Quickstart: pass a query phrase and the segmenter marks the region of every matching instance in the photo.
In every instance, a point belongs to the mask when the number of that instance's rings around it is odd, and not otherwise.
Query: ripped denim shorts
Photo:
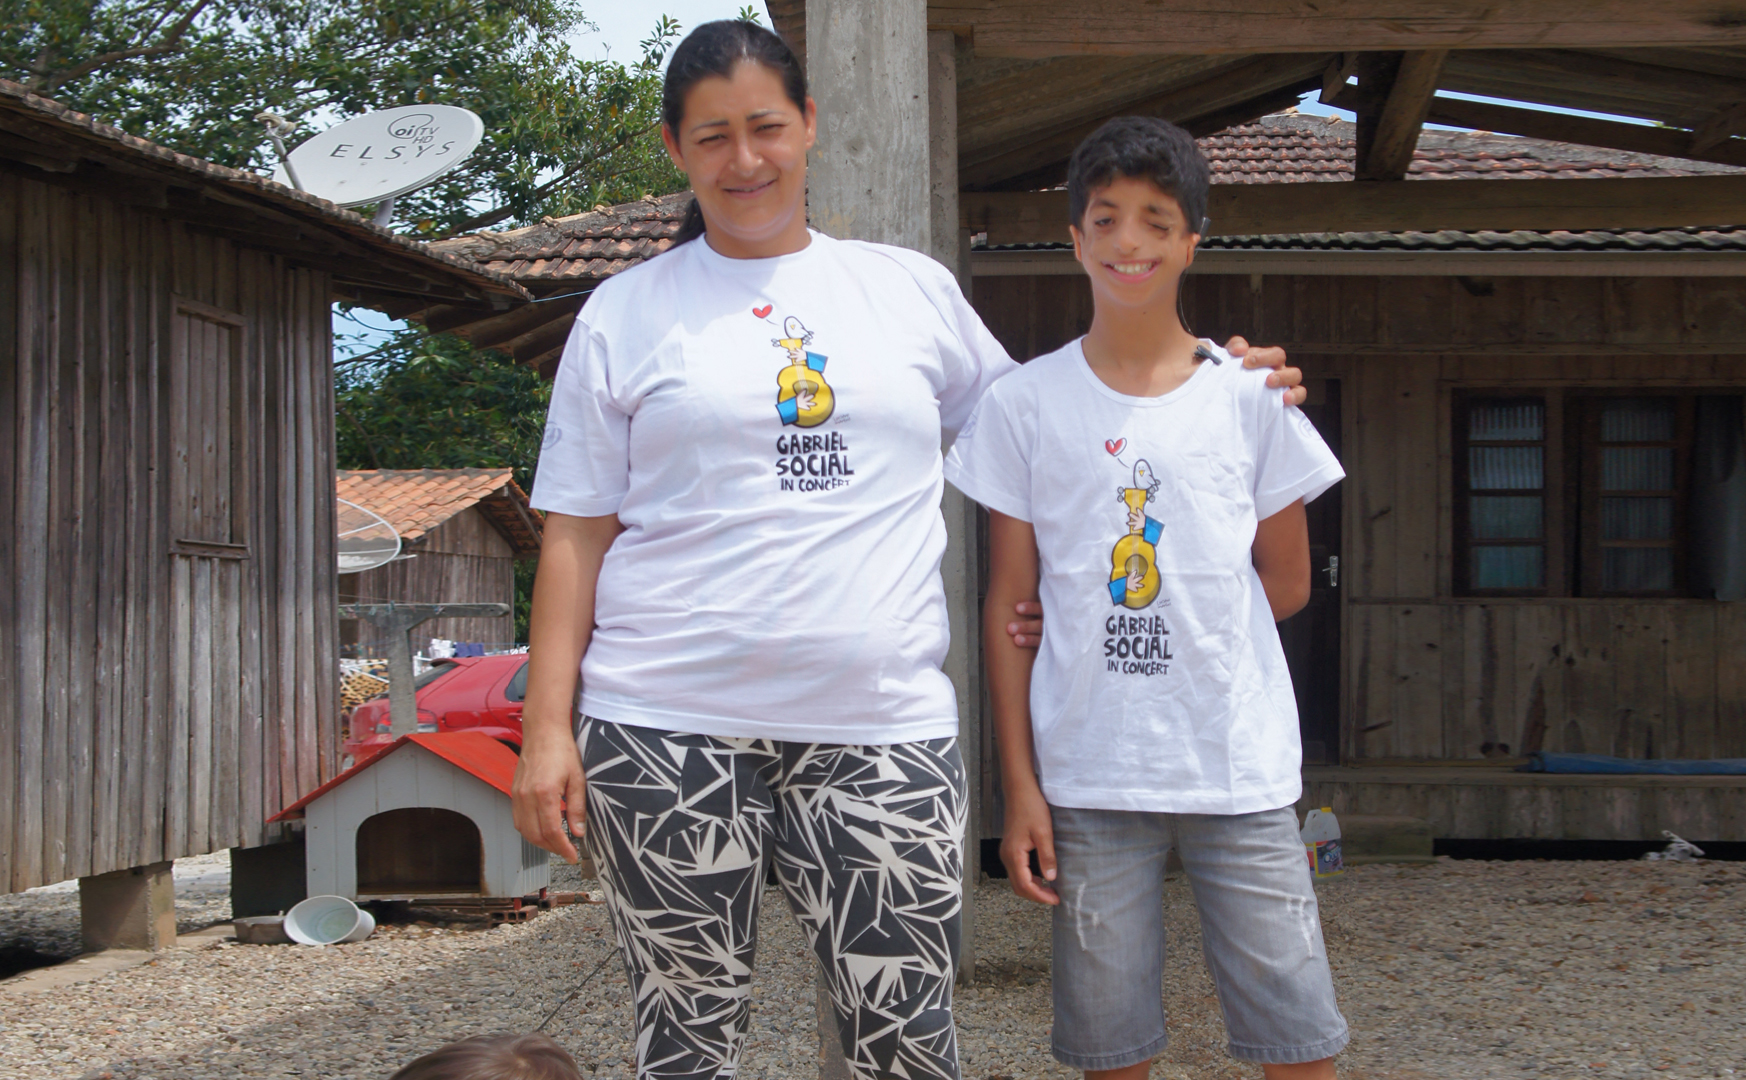
[[[1348,1026],[1337,1008],[1314,889],[1292,806],[1252,814],[1212,815],[1052,807],[1059,904],[1053,912],[1053,1053],[1062,1063],[1084,1070],[1110,1070],[1149,1060],[1166,1048],[1165,1017],[1162,1001],[1165,931],[1161,910],[1167,853],[1177,849],[1198,907],[1205,959],[1214,979],[1234,1058],[1269,1064],[1309,1062],[1335,1055],[1348,1041]]]

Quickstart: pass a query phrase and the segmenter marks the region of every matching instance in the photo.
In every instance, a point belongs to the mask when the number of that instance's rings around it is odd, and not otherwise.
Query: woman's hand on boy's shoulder
[[[1301,369],[1286,365],[1287,355],[1284,349],[1276,346],[1252,347],[1242,336],[1233,336],[1225,345],[1226,352],[1243,359],[1245,367],[1254,369],[1263,368],[1275,368],[1267,380],[1267,386],[1274,388],[1286,388],[1285,405],[1302,405],[1307,398],[1307,389],[1302,386],[1303,376]]]

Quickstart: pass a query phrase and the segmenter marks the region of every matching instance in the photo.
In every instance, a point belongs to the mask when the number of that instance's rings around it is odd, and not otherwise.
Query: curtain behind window
[[[1691,505],[1692,524],[1691,580],[1696,596],[1732,601],[1746,599],[1746,396],[1699,396],[1696,405]]]

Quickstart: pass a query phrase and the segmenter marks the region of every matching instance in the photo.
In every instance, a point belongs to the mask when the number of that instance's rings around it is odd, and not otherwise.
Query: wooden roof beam
[[[1694,130],[1714,115],[1718,107],[1746,100],[1746,78],[1630,61],[1611,54],[1554,50],[1482,50],[1452,52],[1439,83],[1440,89],[1545,105],[1630,116]]]
[[[1746,134],[1746,101],[1737,101],[1721,107],[1707,120],[1694,130],[1690,138],[1689,151],[1694,154],[1706,151],[1722,144],[1734,136]]]
[[[1746,223],[1746,176],[1720,176],[1608,179],[1473,180],[1418,180],[1398,183],[1326,182],[1287,184],[1216,184],[1210,189],[1209,212],[1219,235],[1256,235],[1361,231],[1512,230],[1630,230]],[[962,227],[987,233],[989,245],[1067,242],[1067,192],[1058,190],[1039,192],[963,192],[960,197]]]
[[[1202,116],[1226,113],[1260,97],[1271,103],[1286,89],[1293,104],[1300,94],[1321,85],[1322,56],[1262,56],[1215,71],[1210,77],[1125,103],[1044,133],[1029,133],[1015,145],[1003,145],[981,153],[959,158],[959,183],[968,188],[984,188],[995,184],[1050,183],[1053,170],[1062,168],[1080,141],[1114,116],[1137,115],[1161,117],[1182,124]],[[1264,114],[1265,110],[1248,114],[1247,120]]]
[[[1402,55],[1388,83],[1387,90],[1375,96],[1363,95],[1367,103],[1380,98],[1380,107],[1373,112],[1360,113],[1358,147],[1355,175],[1360,180],[1401,180],[1406,175],[1449,49],[1410,51]],[[1361,74],[1360,89],[1364,89]]]
[[[1634,152],[1746,167],[1746,138],[1730,138],[1697,152],[1691,151],[1692,136],[1682,130],[1624,123],[1438,96],[1432,99],[1427,112],[1427,123]],[[1341,108],[1352,108],[1348,98],[1338,94],[1331,103]]]
[[[1126,55],[1507,48],[1720,47],[1746,44],[1746,6],[1724,0],[1452,0],[1430,5],[1417,0],[1350,0],[1346,3],[1309,5],[1297,0],[1088,0],[928,0],[929,25],[969,28],[977,55],[1035,58],[1079,54]]]

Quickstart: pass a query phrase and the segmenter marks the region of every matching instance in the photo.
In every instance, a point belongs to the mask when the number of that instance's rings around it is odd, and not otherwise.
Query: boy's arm
[[[1034,528],[1030,523],[990,510],[989,537],[990,572],[984,619],[986,672],[1000,758],[1005,802],[1005,828],[1000,851],[1016,895],[1051,906],[1060,902],[1054,891],[1032,877],[1029,854],[1035,849],[1044,878],[1052,882],[1056,871],[1050,812],[1035,775],[1029,700],[1031,673],[1036,653],[1017,644],[1002,621],[1020,602],[1038,599],[1039,571]]]
[[[1252,561],[1260,577],[1276,622],[1289,618],[1307,606],[1310,594],[1311,576],[1306,514],[1303,501],[1299,499],[1259,523],[1252,549]]]

